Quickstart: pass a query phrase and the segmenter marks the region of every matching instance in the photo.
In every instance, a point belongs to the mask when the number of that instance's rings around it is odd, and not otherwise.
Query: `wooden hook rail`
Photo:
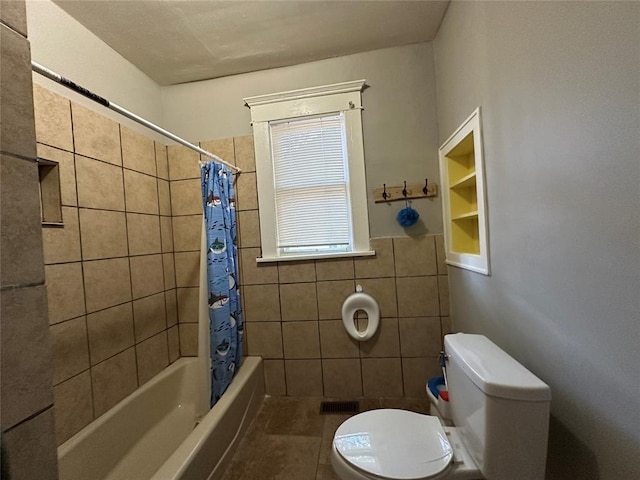
[[[413,199],[434,197],[437,196],[438,190],[437,184],[428,181],[425,191],[425,184],[417,184],[393,186],[387,186],[386,184],[382,187],[375,188],[373,191],[375,204],[376,203],[390,202]],[[406,195],[403,193],[406,189]]]

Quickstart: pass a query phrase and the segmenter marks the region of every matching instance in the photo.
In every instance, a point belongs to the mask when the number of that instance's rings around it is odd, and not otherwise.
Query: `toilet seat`
[[[438,418],[407,411],[391,409],[378,409],[359,414],[345,421],[337,430],[334,437],[334,449],[343,461],[355,470],[376,479],[413,480],[424,480],[437,477],[450,466],[453,455],[453,450],[441,425]]]

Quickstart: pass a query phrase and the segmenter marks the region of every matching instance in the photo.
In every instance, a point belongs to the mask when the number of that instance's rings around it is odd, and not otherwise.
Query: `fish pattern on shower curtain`
[[[237,281],[238,277],[238,257],[237,250],[235,201],[232,170],[210,161],[202,165],[201,176],[206,235],[207,259],[208,305],[210,335],[211,369],[211,407],[220,398],[230,383],[240,363],[243,353],[243,318]]]

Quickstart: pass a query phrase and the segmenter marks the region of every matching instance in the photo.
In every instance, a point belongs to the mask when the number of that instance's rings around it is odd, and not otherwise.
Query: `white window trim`
[[[361,92],[365,86],[366,80],[354,81],[245,98],[245,104],[250,107],[253,127],[257,177],[257,182],[262,251],[262,257],[257,259],[258,263],[278,261],[286,261],[376,255],[369,247],[369,228],[361,112],[362,111]],[[269,128],[269,122],[339,112],[344,112],[347,143],[347,150],[349,169],[349,182],[354,242],[353,251],[327,254],[278,255],[276,243],[276,231],[273,174]]]

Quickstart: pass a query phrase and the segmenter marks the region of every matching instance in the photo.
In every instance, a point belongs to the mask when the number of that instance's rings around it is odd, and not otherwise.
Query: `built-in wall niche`
[[[57,162],[39,158],[37,159],[39,179],[39,187],[42,223],[43,226],[63,226],[61,202],[60,177],[59,166]]]
[[[439,149],[440,169],[443,200],[443,214],[447,264],[489,275],[488,237],[484,174],[480,108],[477,108]]]

